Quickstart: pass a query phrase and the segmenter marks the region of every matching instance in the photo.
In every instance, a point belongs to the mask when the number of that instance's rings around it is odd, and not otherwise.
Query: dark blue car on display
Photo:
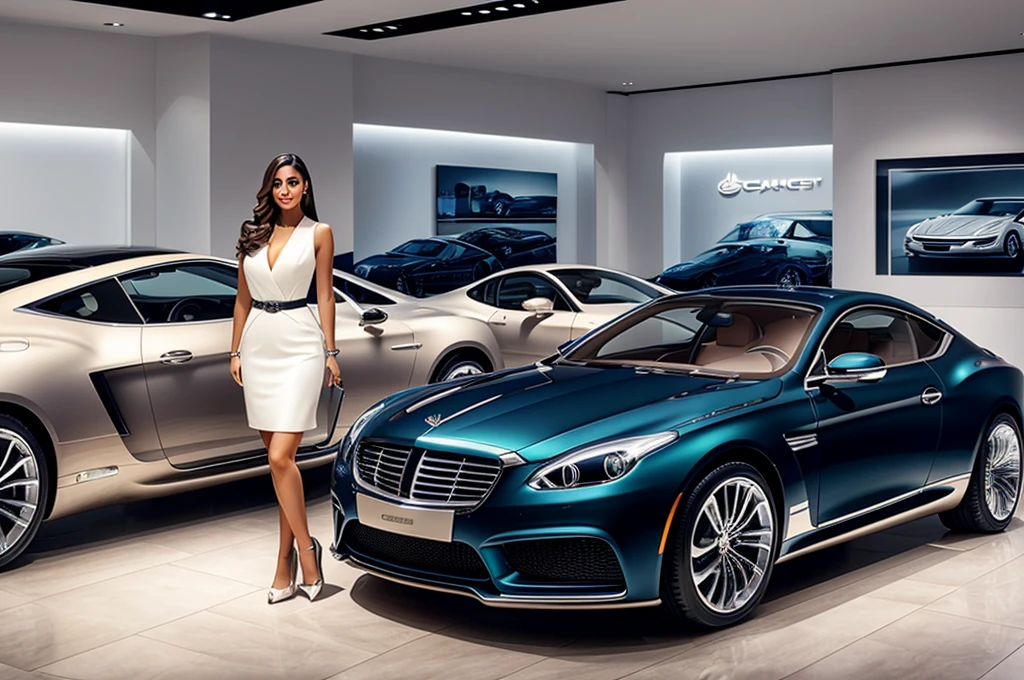
[[[494,255],[505,268],[538,264],[556,263],[556,238],[542,231],[494,226],[475,229],[458,235],[460,241],[472,244]]]
[[[355,263],[354,271],[356,275],[378,284],[386,286],[406,294],[421,297],[449,291],[461,286],[481,279],[503,268],[499,260],[492,254],[474,245],[449,237],[433,237],[411,240],[383,254],[374,255]]]
[[[885,295],[817,288],[744,287],[657,298],[566,345],[555,355],[530,366],[399,392],[374,405],[356,420],[339,450],[331,485],[334,525],[333,553],[370,573],[415,586],[471,596],[489,605],[520,607],[635,607],[662,604],[675,616],[709,626],[725,626],[749,616],[765,592],[774,564],[898,523],[936,513],[950,529],[1001,532],[1013,518],[1020,492],[1022,372],[918,307]]]
[[[701,253],[689,261],[669,267],[655,281],[676,290],[685,291],[724,285],[778,284],[789,287],[807,284],[831,286],[832,260],[832,211],[809,212],[765,214],[747,223],[740,224],[718,242],[715,247]]]
[[[65,243],[58,239],[42,235],[24,232],[4,231],[0,231],[0,256],[20,251],[34,249],[54,245],[59,245]]]

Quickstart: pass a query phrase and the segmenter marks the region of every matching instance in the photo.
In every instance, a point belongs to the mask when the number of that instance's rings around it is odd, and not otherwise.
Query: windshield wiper
[[[740,374],[738,373],[721,370],[701,368],[690,370],[688,375],[702,377],[714,377],[735,380],[740,378]]]

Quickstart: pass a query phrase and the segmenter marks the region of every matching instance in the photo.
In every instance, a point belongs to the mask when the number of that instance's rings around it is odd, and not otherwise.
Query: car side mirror
[[[522,308],[526,311],[533,313],[539,318],[551,315],[554,310],[554,302],[550,299],[542,297],[536,297],[527,300],[522,303]]]
[[[361,312],[360,319],[360,326],[370,326],[384,323],[388,318],[387,313],[378,308],[370,308]]]
[[[827,364],[825,376],[817,376],[817,382],[825,384],[835,384],[859,382],[874,383],[884,378],[887,372],[884,360],[880,357],[874,354],[859,352],[851,352],[840,355]]]

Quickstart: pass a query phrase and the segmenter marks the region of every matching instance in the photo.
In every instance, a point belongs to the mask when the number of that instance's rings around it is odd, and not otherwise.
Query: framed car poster
[[[876,270],[878,274],[917,275],[1020,276],[1024,267],[1024,153],[879,160],[876,166]]]
[[[436,169],[437,207],[436,219],[437,235],[454,236],[481,226],[504,227],[515,227],[526,224],[530,230],[541,231],[552,237],[556,237],[557,211],[557,173],[444,165],[437,165]]]

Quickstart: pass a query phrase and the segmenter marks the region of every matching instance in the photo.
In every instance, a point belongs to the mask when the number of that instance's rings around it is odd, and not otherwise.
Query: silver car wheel
[[[744,477],[734,477],[719,484],[701,507],[691,538],[690,555],[690,574],[697,593],[704,605],[718,614],[730,614],[742,608],[758,593],[768,569],[775,538],[773,513],[765,491],[751,479]]]
[[[791,267],[784,270],[780,276],[778,282],[778,287],[786,289],[792,289],[801,285],[802,277],[797,269]]]
[[[1015,508],[1020,486],[1021,448],[1019,440],[1014,429],[1006,423],[999,423],[989,434],[987,441],[987,455],[985,465],[985,500],[990,513],[995,520],[1001,522],[1007,519]]]
[[[0,428],[0,556],[14,548],[25,535],[31,525],[39,506],[40,485],[39,470],[31,448],[21,436],[10,430]]]
[[[1006,253],[1009,258],[1015,259],[1019,256],[1021,249],[1020,237],[1015,233],[1010,233],[1006,240]]]
[[[484,371],[480,365],[474,362],[459,363],[454,366],[441,377],[441,382],[478,375],[482,375]]]

